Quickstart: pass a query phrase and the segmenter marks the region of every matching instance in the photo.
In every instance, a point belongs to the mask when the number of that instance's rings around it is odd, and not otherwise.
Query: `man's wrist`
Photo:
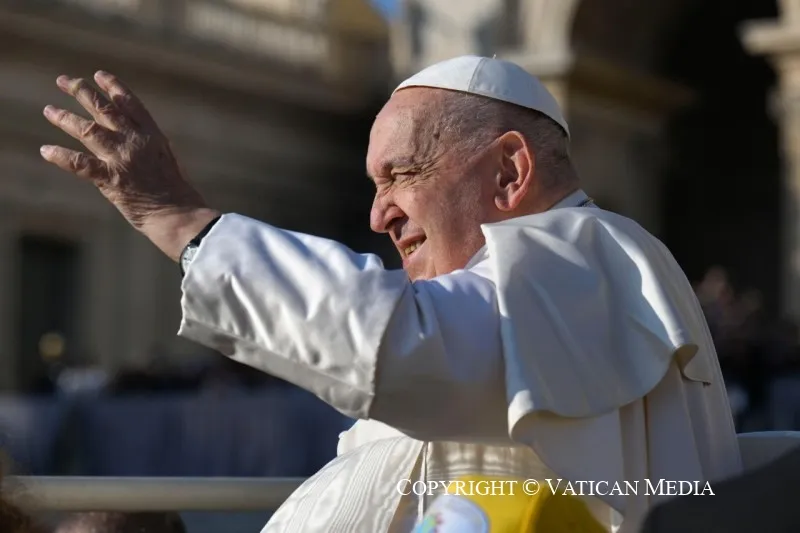
[[[188,244],[211,222],[223,214],[219,211],[208,208],[194,208],[190,209],[176,210],[152,215],[141,230],[155,245],[171,259],[176,262],[180,261],[181,254]]]
[[[203,239],[208,235],[215,225],[222,217],[218,216],[213,219],[202,229],[200,233],[195,236],[183,250],[180,256],[179,263],[180,271],[182,276],[185,276],[186,272],[194,259],[195,256]]]

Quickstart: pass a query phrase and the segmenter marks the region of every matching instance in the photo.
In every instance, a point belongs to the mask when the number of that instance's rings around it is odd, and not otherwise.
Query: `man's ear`
[[[514,211],[521,203],[530,189],[535,170],[535,158],[526,140],[519,132],[513,131],[504,134],[499,138],[496,145],[499,152],[500,164],[496,184],[495,204],[498,209],[505,212]]]

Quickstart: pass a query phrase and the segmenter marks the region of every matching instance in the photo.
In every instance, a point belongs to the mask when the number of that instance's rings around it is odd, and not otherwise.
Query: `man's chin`
[[[420,274],[416,274],[406,271],[407,274],[410,281],[414,282],[419,281],[423,281],[427,280],[432,279],[433,276],[428,276]]]
[[[435,269],[426,265],[426,266],[420,269],[418,265],[414,265],[409,267],[404,268],[408,277],[412,282],[428,280],[432,279],[436,276]]]

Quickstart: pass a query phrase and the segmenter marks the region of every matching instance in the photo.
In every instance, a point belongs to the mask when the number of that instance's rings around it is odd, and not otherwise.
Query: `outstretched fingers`
[[[48,105],[44,110],[45,117],[54,125],[83,144],[97,156],[107,156],[113,154],[120,143],[119,134],[108,129],[96,122],[85,119],[71,112]]]
[[[88,111],[95,121],[110,130],[125,132],[133,127],[131,120],[101,92],[91,85],[87,80],[79,78],[72,78],[62,75],[57,78],[57,85],[63,91],[76,99],[81,106]]]
[[[42,156],[45,160],[66,171],[74,174],[83,179],[89,180],[96,183],[105,181],[108,177],[108,170],[106,164],[97,158],[88,154],[58,146],[46,145],[41,147],[40,151]]]
[[[112,74],[104,71],[98,71],[95,75],[95,80],[98,84],[109,96],[114,105],[140,126],[152,132],[160,131],[157,124],[139,98],[118,78]]]

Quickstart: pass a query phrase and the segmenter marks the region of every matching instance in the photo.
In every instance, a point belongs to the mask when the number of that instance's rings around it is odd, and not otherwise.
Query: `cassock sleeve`
[[[431,280],[411,283],[404,272],[385,270],[377,256],[357,254],[335,241],[282,230],[239,215],[224,215],[203,241],[183,281],[181,335],[308,390],[347,416],[382,421],[418,439],[433,440],[508,441],[507,411],[500,329],[494,285],[487,276],[464,270]]]

